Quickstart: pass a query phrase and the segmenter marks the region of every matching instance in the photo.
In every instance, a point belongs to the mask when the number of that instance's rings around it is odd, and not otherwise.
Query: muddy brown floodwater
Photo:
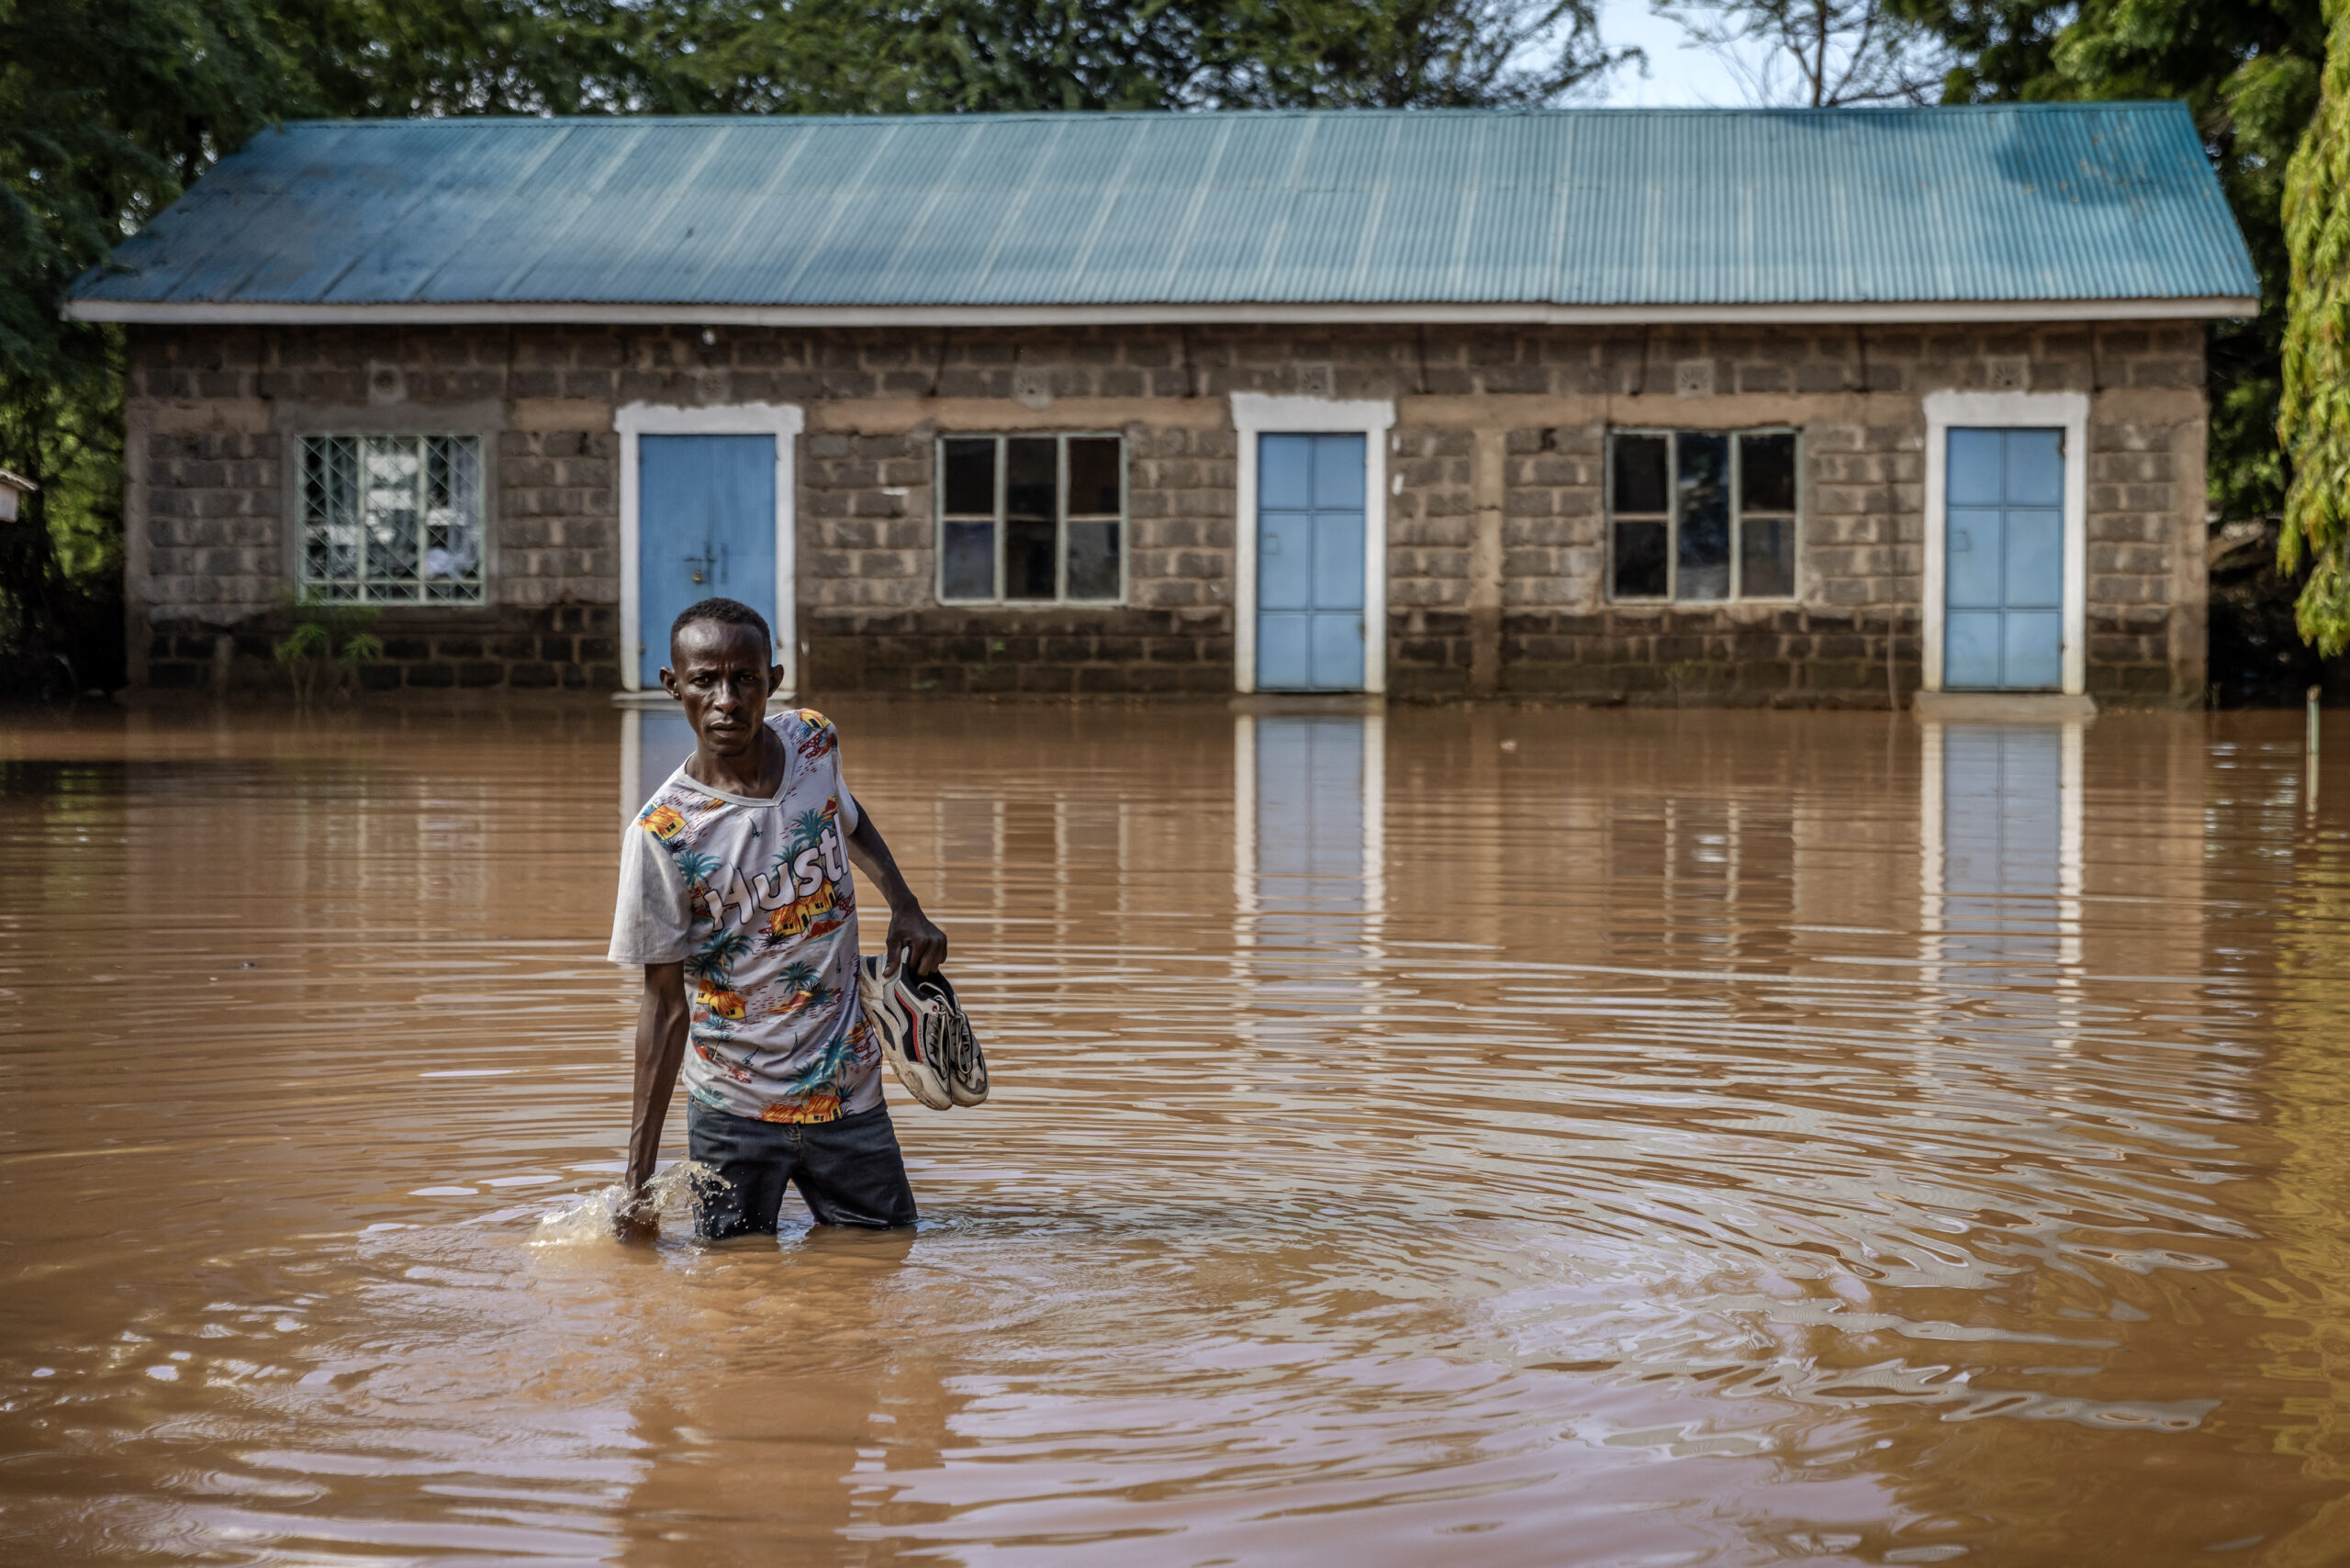
[[[1879,715],[1393,711],[1384,716],[841,703],[848,774],[946,929],[998,1081],[987,1108],[936,1115],[890,1091],[925,1217],[914,1236],[789,1232],[778,1245],[619,1247],[596,1220],[624,1135],[632,980],[602,963],[621,808],[688,748],[676,721],[578,709],[469,716],[368,712],[275,727],[252,713],[6,719],[0,737],[0,1554],[8,1562],[1162,1564],[2345,1563],[2350,1536],[2350,744],[2333,748],[2330,797],[2307,809],[2298,715],[2108,717],[2086,728],[1928,726]]]

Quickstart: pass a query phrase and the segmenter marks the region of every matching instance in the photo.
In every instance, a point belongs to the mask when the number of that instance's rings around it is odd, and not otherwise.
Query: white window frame
[[[755,403],[699,408],[665,407],[634,401],[615,410],[613,427],[620,439],[621,681],[624,691],[642,690],[641,522],[639,437],[644,435],[767,434],[774,437],[775,463],[775,656],[784,674],[778,696],[793,695],[799,687],[796,590],[796,439],[804,427],[804,411],[797,405]]]
[[[293,580],[299,594],[326,602],[368,606],[373,609],[478,610],[490,603],[491,554],[490,520],[493,476],[490,457],[491,441],[478,429],[376,430],[340,427],[299,430],[293,440]],[[475,487],[473,523],[477,552],[470,597],[435,599],[423,591],[431,580],[420,575],[412,580],[417,592],[400,597],[374,597],[367,592],[364,442],[423,442],[436,440],[471,442],[473,447]],[[350,579],[314,577],[310,572],[309,546],[312,525],[309,499],[310,454],[313,442],[358,442],[361,538],[356,577]],[[343,597],[330,592],[340,585],[357,588],[356,597]],[[420,536],[417,542],[420,570],[422,565],[423,543]],[[422,506],[419,507],[419,528],[423,527]]]
[[[1363,693],[1376,695],[1385,692],[1388,604],[1388,517],[1387,435],[1396,420],[1393,400],[1345,400],[1236,392],[1228,395],[1238,446],[1235,547],[1235,687],[1239,694],[1254,693],[1257,621],[1259,437],[1270,433],[1360,433],[1365,437],[1365,633]]]
[[[1801,600],[1805,585],[1805,524],[1807,498],[1804,431],[1790,424],[1728,427],[1674,426],[1621,426],[1607,429],[1603,472],[1605,555],[1603,585],[1605,602],[1630,607],[1703,608],[1741,604],[1792,605]],[[1721,599],[1677,599],[1679,518],[1675,470],[1678,436],[1686,434],[1729,437],[1730,456],[1730,593]],[[1673,438],[1667,465],[1667,586],[1663,596],[1623,597],[1617,594],[1615,580],[1616,524],[1614,453],[1616,440],[1625,436]],[[1786,434],[1796,441],[1791,587],[1785,594],[1751,595],[1742,592],[1744,503],[1741,437]]]
[[[1117,607],[1129,599],[1131,546],[1129,451],[1123,431],[1040,430],[939,431],[934,442],[934,599],[939,605],[957,608],[1002,608],[1014,609]],[[1011,599],[1001,593],[1005,578],[1006,497],[1008,465],[1005,443],[1012,439],[1050,439],[1057,442],[1055,594],[1052,599]],[[1118,445],[1118,585],[1114,598],[1077,599],[1067,593],[1067,532],[1071,521],[1069,504],[1069,442],[1073,440],[1113,440]],[[998,448],[994,469],[994,597],[950,597],[946,590],[946,445],[951,441],[993,441]],[[1075,521],[1100,521],[1102,514],[1082,514]],[[968,514],[958,514],[958,521],[972,521]]]
[[[1926,421],[1926,487],[1922,622],[1923,633],[1922,689],[1942,692],[1945,648],[1948,434],[1953,428],[2060,428],[2064,432],[2062,692],[2076,697],[2086,692],[2086,476],[2089,398],[2087,393],[1980,393],[1940,391],[1922,399]]]

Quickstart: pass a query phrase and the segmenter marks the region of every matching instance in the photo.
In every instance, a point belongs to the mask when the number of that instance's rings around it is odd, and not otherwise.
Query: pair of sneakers
[[[859,991],[865,1016],[880,1036],[883,1052],[900,1083],[923,1106],[942,1110],[981,1103],[989,1094],[989,1072],[967,1015],[944,974],[915,975],[902,960],[894,972],[885,973],[886,958],[867,956],[858,961]]]

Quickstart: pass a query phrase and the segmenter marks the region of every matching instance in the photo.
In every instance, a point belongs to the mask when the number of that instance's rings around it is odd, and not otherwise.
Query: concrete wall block
[[[1917,596],[1923,558],[1922,422],[1881,399],[1859,418],[1852,389],[1986,386],[1998,360],[2024,360],[2031,387],[2085,385],[2093,345],[2101,386],[2191,389],[2200,382],[2201,333],[2191,326],[2057,324],[1880,331],[1835,328],[1687,329],[1659,334],[1574,328],[1429,331],[1414,330],[1281,327],[979,333],[726,330],[707,346],[693,329],[133,330],[128,338],[133,395],[364,405],[371,364],[400,365],[408,404],[576,397],[608,404],[621,389],[703,403],[753,397],[814,404],[847,393],[904,407],[930,398],[1009,398],[1012,367],[1042,370],[1056,396],[1173,397],[1167,422],[1121,412],[1128,443],[1134,612],[1228,617],[1237,435],[1220,422],[1194,423],[1232,386],[1293,390],[1302,366],[1331,366],[1333,389],[1359,395],[1667,393],[1678,360],[1707,361],[1724,395],[1819,398],[1817,417],[1799,417],[1809,461],[1805,581],[1810,612],[1873,614]],[[803,438],[801,513],[808,522],[807,577],[829,551],[857,581],[814,583],[857,617],[899,617],[915,636],[948,613],[931,603],[934,423],[899,412],[860,428],[856,412],[811,409],[817,428]],[[274,593],[283,508],[279,436],[229,429],[148,438],[149,598],[216,606]],[[500,432],[501,600],[607,599],[616,588],[617,438],[595,413],[583,425]],[[1542,426],[1519,414],[1505,424],[1503,597],[1514,612],[1571,614],[1603,602],[1606,423],[1595,419]],[[2102,616],[2130,622],[2151,668],[2165,662],[2173,539],[2196,426],[2137,415],[2092,421],[2092,574]],[[1399,604],[1419,617],[1462,612],[1477,487],[1475,428],[1453,414],[1399,429],[1390,466],[1404,491],[1387,498]],[[1704,660],[1736,658],[1762,690],[1816,651],[1766,656],[1761,644],[1713,633]],[[1655,611],[1629,612],[1620,625],[1580,634],[1632,663],[1653,656]],[[509,663],[510,681],[585,680],[589,655],[576,649]],[[1161,666],[1142,642],[1096,639],[1074,667]],[[1433,655],[1449,659],[1465,633],[1424,631]],[[1201,676],[1228,680],[1228,651],[1202,655]],[[1034,410],[1007,409],[1004,428],[1038,428]],[[2099,657],[2121,655],[2119,631],[2102,634]],[[1559,669],[1599,667],[1549,649]],[[822,635],[864,638],[861,621]],[[454,681],[466,659],[441,659]]]

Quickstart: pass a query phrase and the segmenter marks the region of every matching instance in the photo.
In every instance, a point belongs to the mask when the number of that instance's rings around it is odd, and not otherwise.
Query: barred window
[[[303,439],[304,550],[301,584],[309,596],[338,602],[471,604],[484,601],[480,438],[467,435],[308,435]]]
[[[1791,431],[1614,432],[1610,444],[1609,523],[1610,595],[1616,600],[1722,601],[1730,599],[1793,598],[1796,588],[1797,438]]]
[[[946,602],[1114,602],[1124,598],[1125,475],[1123,440],[1115,435],[942,437],[938,450],[939,542],[938,598]]]

